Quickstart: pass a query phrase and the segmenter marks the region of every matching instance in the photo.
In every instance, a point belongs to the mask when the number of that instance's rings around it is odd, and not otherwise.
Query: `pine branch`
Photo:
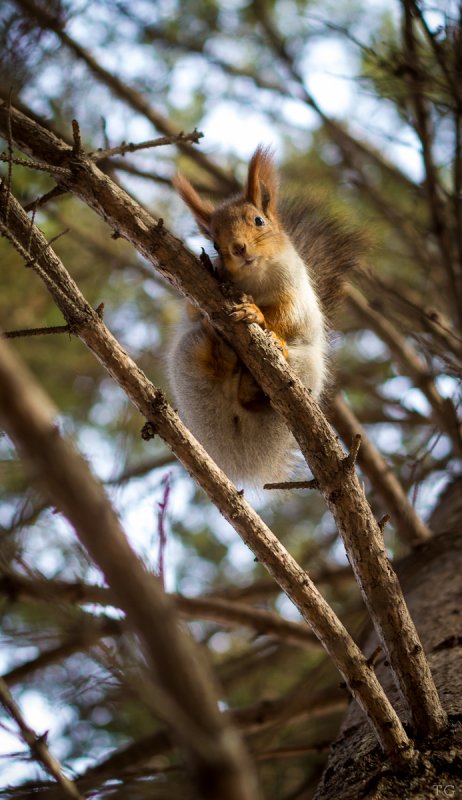
[[[209,316],[215,326],[232,345],[291,428],[334,517],[369,610],[393,670],[410,707],[417,730],[439,730],[446,721],[426,660],[395,575],[390,565],[379,526],[367,502],[354,469],[348,469],[344,454],[320,409],[261,329],[231,321],[232,303],[223,299],[216,281],[167,230],[97,169],[91,160],[81,157],[72,182],[72,191],[98,212],[169,280]],[[203,449],[199,447],[159,392],[141,376],[139,371],[85,304],[80,294],[74,296],[74,306],[79,309],[79,318],[74,320],[75,331],[98,356],[113,377],[118,380],[155,431],[161,435],[294,601],[327,647],[339,668],[347,672],[352,663],[359,669],[358,653],[347,653],[351,645],[324,603],[297,564],[287,561],[287,553],[268,530],[262,539],[259,519],[254,517],[242,497],[235,497],[234,487],[221,476]],[[13,131],[16,143],[26,150],[42,149],[43,145],[32,132],[36,126],[17,112],[13,114]],[[331,635],[343,646],[341,659],[337,647],[330,647],[328,641]],[[47,273],[51,268],[61,275],[62,265],[48,259]],[[366,702],[352,682],[348,684],[360,703]],[[368,712],[371,717],[379,710],[369,703]],[[368,683],[368,692],[375,694],[377,688]],[[49,139],[45,146],[51,157],[52,149]],[[293,572],[288,580],[287,566],[290,562]],[[375,730],[383,737],[381,722]],[[3,114],[0,106],[0,129],[3,125]],[[314,621],[312,611],[314,604],[318,610]],[[363,681],[367,674],[361,671]]]
[[[395,325],[390,322],[379,312],[371,308],[366,298],[355,287],[349,286],[346,291],[348,301],[355,314],[371,328],[389,347],[404,374],[412,378],[413,382],[423,393],[432,407],[433,416],[438,428],[446,433],[450,439],[456,454],[462,456],[462,430],[455,407],[449,398],[442,398],[425,364]]]
[[[47,397],[4,340],[0,340],[0,416],[4,427],[22,455],[32,476],[43,485],[55,504],[70,521],[83,545],[104,574],[127,616],[128,622],[141,638],[152,669],[163,694],[163,711],[194,766],[193,774],[198,792],[203,798],[230,800],[254,800],[258,795],[248,757],[237,736],[219,712],[213,689],[213,679],[191,640],[179,626],[172,604],[164,594],[158,582],[150,576],[128,543],[119,521],[100,485],[92,475],[87,464],[70,443],[60,436],[56,426],[56,412]]]
[[[13,698],[4,680],[0,677],[0,702],[16,723],[18,727],[22,738],[24,742],[30,749],[32,758],[40,763],[46,771],[56,780],[65,796],[74,800],[83,800],[83,797],[78,790],[75,784],[64,775],[60,764],[55,757],[51,754],[47,744],[47,733],[39,735],[27,724],[18,705]]]
[[[44,245],[43,234],[35,228],[31,249],[41,253],[40,275],[46,274],[46,284],[62,311],[65,293],[65,307],[74,309],[73,330],[95,354],[111,375],[122,387],[147,420],[146,433],[158,432],[209,495],[221,511],[299,609],[333,659],[355,697],[367,713],[382,745],[391,758],[407,759],[411,753],[409,741],[399,720],[382,691],[373,672],[367,666],[362,654],[307,575],[195,440],[159,391],[151,384],[127,355],[80,293],[55,254]],[[11,197],[10,206],[14,211],[14,228],[16,237],[30,236],[30,223],[18,203]],[[213,277],[201,268],[200,278],[208,282],[212,293],[206,295],[215,301],[219,308],[223,304]],[[335,481],[354,474],[352,470],[344,468],[344,456],[342,452]],[[260,330],[266,350],[274,358],[273,348]],[[175,262],[181,265],[181,251],[175,239]],[[146,233],[148,229],[138,215],[136,222]],[[191,262],[194,270],[194,260],[185,250],[184,259]],[[162,228],[161,240],[170,235]],[[380,530],[374,520],[382,546]],[[289,372],[290,380],[298,380]],[[393,587],[395,604],[397,591]],[[284,361],[284,370],[289,370]]]
[[[425,541],[431,536],[431,532],[423,522],[409,502],[397,479],[383,457],[375,447],[351,410],[338,394],[331,404],[329,410],[329,416],[344,441],[350,441],[356,432],[361,435],[361,446],[358,456],[358,462],[364,472],[369,478],[375,490],[380,496],[385,507],[390,513],[393,522],[402,540],[413,547]]]

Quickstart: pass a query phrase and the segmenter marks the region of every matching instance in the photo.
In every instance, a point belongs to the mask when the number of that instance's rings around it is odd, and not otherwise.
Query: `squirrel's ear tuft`
[[[205,235],[210,236],[210,225],[211,217],[214,211],[214,206],[210,202],[202,200],[189,181],[181,174],[177,174],[173,179],[173,185],[193,214],[200,229]]]
[[[269,147],[264,147],[260,145],[253,155],[249,164],[246,192],[246,199],[253,204],[264,213],[277,214],[277,202],[278,180],[272,149]]]

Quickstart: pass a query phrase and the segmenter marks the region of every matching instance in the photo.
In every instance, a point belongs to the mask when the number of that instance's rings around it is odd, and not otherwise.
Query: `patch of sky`
[[[414,387],[410,378],[403,376],[396,376],[383,383],[380,390],[382,395],[386,398],[397,401],[406,409],[417,412],[426,416],[430,415],[431,411],[428,401],[420,390]]]
[[[276,603],[276,608],[279,613],[282,617],[292,621],[299,622],[303,623],[303,619],[300,613],[297,608],[291,600],[284,593],[280,593],[282,594],[277,598]]]
[[[99,386],[99,399],[92,407],[90,414],[90,421],[100,426],[109,425],[117,415],[122,413],[127,406],[128,402],[126,394],[111,379],[107,378],[102,380]]]
[[[460,393],[462,388],[460,379],[456,379],[454,376],[440,374],[436,378],[436,385],[440,395],[445,398],[456,398]]]
[[[370,331],[363,331],[354,335],[354,342],[359,354],[364,358],[370,360],[381,360],[387,357],[388,353],[387,347],[381,339],[374,333]]]
[[[403,445],[401,431],[400,427],[390,424],[376,424],[370,432],[371,437],[381,453],[393,455],[401,450]]]

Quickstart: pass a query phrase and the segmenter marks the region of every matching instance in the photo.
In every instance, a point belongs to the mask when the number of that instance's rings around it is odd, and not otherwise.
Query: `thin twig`
[[[173,144],[177,144],[181,142],[199,143],[200,139],[205,135],[196,129],[192,133],[185,134],[182,132],[175,135],[160,137],[139,143],[124,143],[115,147],[103,149],[99,149],[90,153],[89,156],[96,162],[102,159],[118,155],[122,155],[128,152],[136,152],[140,150]]]
[[[37,209],[44,206],[49,201],[63,195],[67,194],[67,190],[63,187],[59,185],[55,185],[51,190],[47,192],[39,198],[24,206],[25,211],[28,212],[33,209]]]
[[[307,489],[312,489],[314,490],[319,489],[319,485],[316,479],[312,479],[307,481],[290,481],[270,483],[266,484],[262,487],[267,490],[274,490]]]
[[[71,170],[68,168],[57,165],[52,165],[34,160],[21,158],[17,157],[13,158],[8,154],[2,152],[0,155],[0,162],[7,162],[10,166],[13,165],[23,166],[38,171],[44,171],[56,176],[65,177],[70,176]]]
[[[162,479],[163,491],[163,495],[162,499],[158,504],[159,509],[158,518],[158,534],[159,538],[158,555],[158,564],[157,573],[165,590],[165,571],[164,567],[165,551],[167,542],[166,523],[166,518],[170,494],[171,488],[171,471]]]
[[[57,782],[66,796],[75,800],[84,800],[83,796],[79,792],[75,784],[64,775],[61,765],[57,760],[50,752],[47,745],[47,733],[39,735],[27,724],[23,716],[19,707],[13,698],[4,680],[0,676],[0,702],[17,724],[22,738],[24,742],[30,749],[33,759],[39,762],[43,767]]]
[[[6,160],[8,164],[8,168],[6,186],[7,199],[6,201],[4,219],[6,224],[8,224],[9,210],[9,196],[11,191],[12,177],[13,151],[13,142],[11,120],[11,105],[12,89],[10,88],[8,95],[6,106],[7,110],[7,126],[6,128],[8,152],[6,156]]]
[[[54,334],[71,333],[69,325],[63,325],[61,326],[56,326],[18,330],[0,332],[0,336],[11,339],[16,338],[21,338]]]
[[[72,153],[74,157],[79,157],[83,152],[81,137],[80,128],[78,121],[76,119],[72,119],[73,144]]]

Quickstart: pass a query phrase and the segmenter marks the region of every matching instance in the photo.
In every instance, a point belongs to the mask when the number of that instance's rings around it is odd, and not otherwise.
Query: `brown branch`
[[[11,156],[2,152],[0,155],[0,162],[5,162],[11,165],[23,166],[34,170],[47,172],[53,175],[57,175],[64,176],[69,175],[69,170],[55,165],[52,165],[33,160],[16,157]]]
[[[4,338],[22,338],[42,335],[46,335],[66,333],[70,333],[69,325],[64,325],[62,326],[55,326],[40,328],[34,328],[1,332],[0,335]]]
[[[196,305],[205,311],[215,326],[232,345],[270,398],[275,409],[283,414],[293,432],[334,517],[390,663],[408,701],[417,729],[439,730],[445,719],[427,662],[395,576],[391,568],[380,531],[355,473],[342,467],[344,454],[318,406],[262,330],[254,326],[243,326],[229,318],[235,306],[228,300],[224,300],[217,283],[164,227],[160,228],[149,214],[97,169],[90,159],[81,158],[72,181],[72,190],[106,219]],[[58,260],[47,258],[47,274],[55,273],[55,281],[47,279],[53,296],[60,297],[53,287],[66,282],[66,299],[72,286],[76,329],[154,428],[165,440],[300,609],[328,650],[339,668],[348,672],[353,663],[361,672],[361,683],[367,678],[358,661],[344,635],[315,589],[277,540],[252,511],[194,440],[158,391],[146,380],[83,300]],[[37,137],[34,126],[16,111],[13,117],[13,134],[26,151],[46,149],[52,159],[54,139],[42,132]],[[369,716],[379,710],[364,697],[377,689],[364,682],[360,698],[357,685],[348,684],[360,703],[367,702]],[[17,236],[21,236],[20,208],[16,205]],[[53,156],[60,159],[63,149],[61,145]],[[0,106],[0,130],[3,124],[3,114]]]
[[[93,74],[130,106],[144,116],[161,132],[167,136],[176,136],[180,133],[170,121],[150,105],[141,93],[128,86],[115,75],[106,70],[90,53],[67,34],[63,29],[62,22],[56,18],[42,6],[38,6],[31,0],[17,0],[17,4],[41,26],[54,32],[62,43],[71,50],[75,57],[84,62]],[[213,177],[229,192],[235,192],[238,186],[234,178],[207,158],[204,154],[189,144],[180,142],[178,146],[181,151]]]
[[[357,700],[366,711],[380,741],[390,757],[406,758],[410,755],[409,741],[396,714],[388,702],[375,677],[366,666],[364,657],[307,575],[195,440],[166,402],[164,397],[146,378],[121,347],[85,300],[55,254],[43,245],[43,235],[36,228],[31,250],[42,252],[40,274],[46,274],[47,286],[61,309],[73,308],[73,329],[105,366],[109,373],[122,387],[147,420],[152,429],[159,433],[198,481],[225,516],[299,609],[331,656]],[[206,281],[208,302],[212,299],[221,316],[223,303],[214,279],[202,268],[197,276],[199,283]],[[29,236],[29,220],[13,197],[10,205],[14,212],[15,234],[21,239],[26,229]],[[331,433],[341,457],[334,479],[336,487],[346,472],[341,466],[343,454]],[[182,253],[179,242],[175,239],[175,264],[182,264]],[[145,233],[156,228],[146,226],[142,218],[143,210],[138,207],[138,221]],[[261,330],[267,359],[273,349]],[[183,258],[194,271],[195,260],[185,251]],[[289,371],[283,380],[285,396],[288,379],[295,382],[296,378]],[[397,608],[398,586],[393,586],[393,607]],[[160,242],[171,236],[163,228]],[[296,405],[306,413],[303,402]],[[380,534],[376,521],[372,516],[374,525]],[[84,184],[88,187],[88,179],[85,175]],[[349,480],[354,476],[348,472]]]
[[[120,635],[122,631],[122,625],[118,620],[106,619],[100,621],[89,619],[83,627],[83,630],[76,634],[67,638],[55,647],[43,651],[36,657],[13,668],[2,676],[3,681],[10,687],[30,678],[36,673],[54,664],[59,663],[75,653],[87,650],[104,638]]]
[[[348,286],[346,294],[349,303],[355,314],[369,327],[388,345],[402,372],[412,378],[413,382],[423,393],[431,406],[434,419],[439,428],[446,433],[450,439],[456,454],[462,455],[462,437],[461,426],[454,406],[449,398],[442,399],[431,376],[425,364],[397,328],[381,314],[370,306],[366,298],[354,287]]]
[[[311,489],[315,490],[320,488],[315,478],[307,481],[288,481],[272,483],[268,483],[263,486],[264,489],[269,490],[287,490],[296,488],[297,489]]]
[[[38,735],[26,722],[19,707],[14,700],[5,682],[0,677],[0,702],[17,724],[22,738],[25,744],[29,747],[33,759],[39,762],[43,767],[56,781],[62,790],[63,795],[74,800],[83,800],[83,796],[80,793],[75,784],[64,775],[61,765],[57,760],[50,752],[47,745],[47,733]]]
[[[252,606],[218,597],[186,597],[179,594],[171,594],[170,596],[181,616],[186,619],[202,619],[234,628],[246,627],[254,630],[257,634],[273,637],[295,645],[314,646],[319,642],[306,625],[287,620],[276,613],[256,608]],[[81,604],[92,603],[104,606],[109,605],[117,606],[117,599],[110,589],[81,582],[76,583],[38,578],[28,578],[16,573],[8,573],[0,577],[0,592],[15,601],[31,600],[49,602],[58,601]],[[98,633],[98,637],[120,633],[120,628],[111,628],[109,621],[107,627],[103,627],[103,631]]]
[[[35,209],[35,210],[42,207],[51,200],[61,196],[67,194],[67,190],[64,188],[57,185],[40,197],[23,207],[27,213],[28,212]]]
[[[406,63],[403,75],[409,87],[415,118],[414,126],[422,147],[422,155],[425,171],[425,186],[428,202],[428,208],[434,232],[447,278],[447,300],[461,331],[462,329],[462,275],[453,260],[450,241],[447,216],[433,154],[434,146],[434,139],[429,108],[423,95],[422,76],[424,72],[415,33],[413,16],[414,0],[401,0],[404,12],[403,38]]]
[[[73,525],[79,538],[103,573],[125,612],[129,623],[141,638],[151,665],[164,694],[163,711],[169,711],[169,722],[195,766],[194,773],[198,792],[204,797],[234,800],[258,797],[248,758],[237,736],[219,713],[213,691],[213,678],[193,647],[192,641],[179,627],[171,603],[164,594],[158,582],[150,576],[128,543],[117,517],[98,482],[94,479],[84,459],[79,456],[71,444],[60,436],[55,423],[55,411],[33,378],[13,355],[4,341],[0,340],[0,414],[2,423],[22,455],[31,475],[45,486],[56,505]]]
[[[431,533],[409,502],[399,482],[386,462],[370,440],[355,415],[338,394],[329,407],[329,416],[344,441],[350,441],[357,432],[361,437],[361,447],[358,454],[358,462],[362,470],[366,474],[375,490],[380,496],[385,507],[390,513],[398,533],[404,542],[412,546],[416,546],[429,538]]]
[[[116,155],[122,155],[128,152],[135,152],[146,149],[173,144],[177,144],[183,142],[198,143],[204,134],[196,129],[193,132],[186,134],[182,132],[176,135],[166,136],[138,143],[124,143],[116,147],[104,149],[99,149],[88,154],[96,162],[105,158],[109,158]]]

